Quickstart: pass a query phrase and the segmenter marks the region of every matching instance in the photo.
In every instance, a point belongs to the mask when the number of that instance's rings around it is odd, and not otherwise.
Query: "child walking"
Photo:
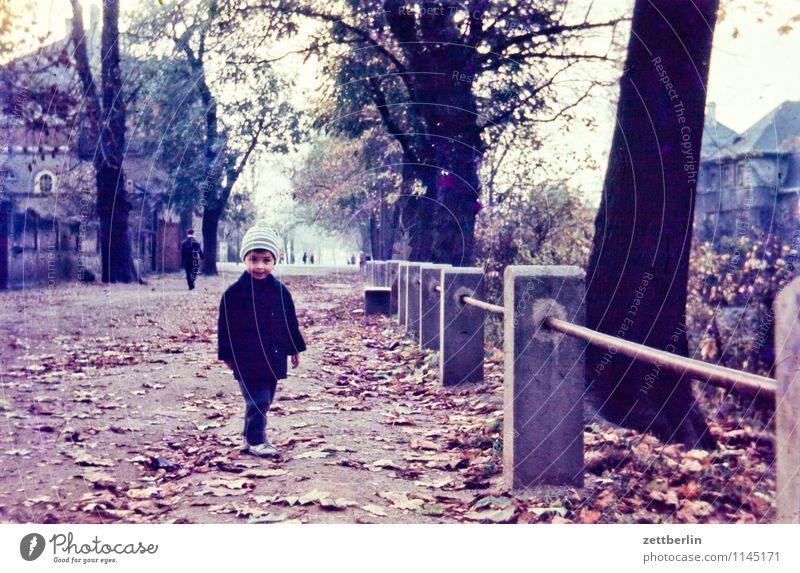
[[[218,325],[218,357],[232,369],[245,401],[244,450],[261,457],[277,456],[279,452],[266,438],[266,415],[275,394],[278,380],[287,378],[287,357],[291,356],[293,369],[299,366],[299,353],[307,349],[300,331],[292,298],[288,289],[271,274],[280,252],[280,239],[276,232],[267,226],[266,221],[259,221],[244,236],[239,253],[247,268],[237,281],[226,290],[220,302]]]

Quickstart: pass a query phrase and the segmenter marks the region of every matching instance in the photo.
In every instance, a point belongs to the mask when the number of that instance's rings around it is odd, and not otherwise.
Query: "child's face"
[[[253,250],[248,253],[245,258],[246,269],[254,279],[259,280],[265,279],[273,270],[275,262],[273,255],[270,251],[264,250]]]

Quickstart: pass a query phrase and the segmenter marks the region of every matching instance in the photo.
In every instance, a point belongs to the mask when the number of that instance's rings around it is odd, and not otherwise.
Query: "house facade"
[[[713,104],[707,110],[698,180],[695,210],[695,236],[702,241],[718,242],[725,238],[734,238],[745,235],[762,238],[773,235],[796,247],[800,241],[800,205],[797,198],[800,193],[800,102],[787,101],[777,107],[740,135],[716,121]]]
[[[63,281],[86,280],[100,276],[100,257],[99,224],[95,210],[96,191],[91,144],[83,135],[80,122],[69,119],[71,106],[78,105],[71,94],[81,93],[77,78],[62,54],[69,48],[69,40],[63,39],[0,66],[0,289],[53,285]],[[180,243],[186,227],[192,224],[191,215],[177,213],[161,198],[168,197],[169,182],[154,160],[141,152],[142,147],[133,140],[128,147],[123,165],[126,180],[124,184],[131,207],[129,215],[129,235],[139,273],[178,271],[180,267]],[[96,38],[97,15],[93,14],[89,36]]]

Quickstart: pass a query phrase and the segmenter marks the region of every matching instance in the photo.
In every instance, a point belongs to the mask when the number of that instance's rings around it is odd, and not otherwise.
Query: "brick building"
[[[94,150],[83,134],[82,125],[73,107],[80,105],[73,94],[81,94],[80,84],[69,63],[70,41],[65,38],[8,62],[0,68],[0,289],[52,284],[67,280],[83,280],[90,276],[86,269],[100,276],[99,222],[95,212],[96,187],[91,159]],[[124,162],[125,186],[131,206],[129,232],[136,264],[141,274],[180,270],[179,244],[185,228],[192,224],[190,215],[175,213],[168,205],[168,180],[153,160],[142,153],[143,146],[134,140],[129,142]],[[87,32],[90,59],[97,60],[98,14],[95,6],[92,12],[92,24]],[[129,117],[129,126],[136,120]]]
[[[800,102],[787,101],[778,106],[742,133],[737,133],[716,121],[713,104],[709,104],[704,131],[695,210],[695,235],[699,240],[712,241],[746,235],[765,237],[773,233],[789,243],[796,243],[800,232],[800,205],[797,200],[800,189]]]

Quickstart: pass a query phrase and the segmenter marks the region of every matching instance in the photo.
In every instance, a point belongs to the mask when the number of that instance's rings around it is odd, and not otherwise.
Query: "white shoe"
[[[248,452],[259,457],[273,457],[279,455],[279,451],[267,441],[265,443],[252,446],[248,446]]]

